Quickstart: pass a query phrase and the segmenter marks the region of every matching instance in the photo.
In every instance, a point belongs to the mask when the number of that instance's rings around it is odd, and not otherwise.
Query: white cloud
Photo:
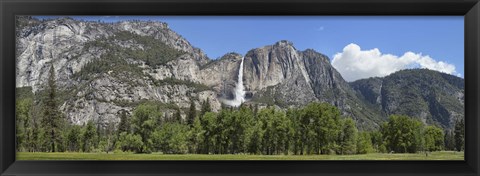
[[[369,50],[363,50],[356,44],[352,43],[344,47],[343,52],[335,54],[333,59],[332,64],[341,74],[346,81],[354,81],[360,79],[378,76],[378,77],[382,77],[403,69],[415,67],[425,68],[450,74],[457,75],[454,65],[441,61],[436,61],[427,55],[423,55],[420,53],[407,52],[400,56],[389,54],[382,54],[378,48],[376,48]]]

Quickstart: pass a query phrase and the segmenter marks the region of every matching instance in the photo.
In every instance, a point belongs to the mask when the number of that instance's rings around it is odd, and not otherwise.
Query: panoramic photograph
[[[212,16],[16,16],[16,160],[464,160],[465,141],[464,24],[464,16]]]

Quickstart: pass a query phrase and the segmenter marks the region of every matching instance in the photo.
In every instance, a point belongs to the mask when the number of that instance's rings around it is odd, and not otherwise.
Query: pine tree
[[[80,126],[74,125],[70,128],[70,129],[67,135],[67,141],[68,151],[73,151],[75,152],[79,150],[80,148],[80,143],[81,139],[80,138],[81,130]]]
[[[464,150],[464,143],[465,125],[463,120],[460,120],[456,122],[454,134],[455,142],[455,148],[457,151],[461,151]]]
[[[256,118],[258,114],[259,106],[258,104],[255,104],[255,106],[253,110],[254,116]]]
[[[87,122],[87,126],[86,124],[84,131],[83,129],[83,136],[82,134],[83,140],[82,152],[90,152],[92,148],[93,148],[95,144],[95,140],[97,137],[97,131],[92,120],[91,122],[91,120]]]
[[[41,130],[39,126],[40,126],[37,120],[35,119],[33,119],[33,124],[31,132],[30,145],[29,144],[30,150],[30,152],[34,152],[39,151],[40,145],[39,147],[40,141],[38,140],[42,137],[39,134]]]
[[[54,65],[53,67],[53,63],[50,68],[46,91],[47,91],[47,95],[43,103],[44,104],[42,124],[46,131],[46,136],[48,148],[50,152],[56,152],[56,146],[58,142],[59,144],[60,139],[61,119],[62,117],[58,109],[57,104],[57,92],[55,78]]]
[[[207,100],[203,102],[202,101],[202,106],[200,116],[203,116],[206,112],[210,112],[212,111],[209,98],[207,98]]]
[[[121,110],[120,115],[120,122],[118,128],[118,133],[117,133],[118,135],[123,132],[125,132],[129,133],[130,131],[130,123],[129,118],[127,114],[127,111],[123,110]]]
[[[445,140],[445,150],[449,150],[451,151],[455,150],[455,141],[453,132],[451,130],[447,130],[446,132],[445,130],[444,142]]]
[[[187,123],[189,126],[193,126],[194,119],[195,119],[197,111],[196,113],[196,111],[195,104],[193,100],[191,100],[190,105],[189,112],[187,118]]]
[[[200,118],[196,118],[194,122],[194,124],[190,129],[188,139],[189,144],[188,149],[189,149],[189,153],[195,153],[197,154],[201,152],[201,141],[203,141],[203,132],[200,120]]]
[[[96,129],[97,135],[96,133],[96,138],[94,138],[94,147],[95,149],[99,148],[99,144],[101,140],[105,135],[105,130],[101,127],[100,123],[97,122]]]
[[[182,123],[182,120],[180,108],[177,108],[173,118],[174,118],[175,121],[179,123]]]
[[[112,150],[115,145],[115,140],[114,136],[115,132],[115,127],[114,123],[109,121],[105,130],[105,145],[103,149],[108,153]]]

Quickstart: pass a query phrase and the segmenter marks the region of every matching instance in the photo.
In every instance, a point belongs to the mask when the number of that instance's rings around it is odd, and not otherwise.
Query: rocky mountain
[[[421,119],[424,123],[431,124],[435,124],[447,128],[452,128],[456,120],[464,118],[464,79],[455,76],[426,69],[412,69],[410,70],[404,70],[396,72],[383,78],[371,78],[359,80],[350,83],[352,87],[366,104],[369,104],[376,109],[380,111],[385,115],[396,114],[402,114],[407,115]]]
[[[328,57],[311,49],[300,51],[296,50],[292,43],[287,41],[280,41],[275,44],[251,50],[245,56],[244,80],[246,89],[253,94],[252,100],[255,102],[270,104],[279,106],[283,108],[303,106],[312,101],[326,102],[334,105],[338,107],[342,110],[343,114],[354,118],[361,127],[369,128],[374,127],[383,120],[379,113],[364,105],[357,97],[349,85],[336,70],[332,66]]]
[[[342,77],[332,66],[328,57],[311,49],[298,51],[290,41],[280,41],[271,45],[250,50],[243,56],[237,53],[228,53],[219,59],[211,60],[199,49],[194,47],[184,38],[170,29],[166,23],[149,21],[128,21],[109,23],[76,20],[69,18],[42,20],[29,17],[18,17],[17,22],[17,87],[30,89],[35,97],[41,97],[50,66],[54,67],[59,89],[61,110],[72,123],[81,124],[93,119],[97,124],[115,123],[119,121],[118,112],[124,110],[131,112],[139,103],[150,101],[158,103],[166,116],[174,113],[178,107],[185,113],[190,105],[190,101],[194,101],[198,110],[202,101],[209,100],[214,111],[221,109],[222,102],[236,98],[235,88],[239,76],[239,72],[243,73],[247,104],[271,105],[283,109],[302,106],[313,101],[328,102],[338,107],[344,115],[355,119],[360,128],[367,129],[375,128],[386,119],[388,114],[405,113],[410,106],[404,106],[403,102],[421,96],[429,110],[410,114],[426,119],[426,123],[443,123],[448,119],[464,117],[460,110],[463,106],[463,91],[463,79],[430,71],[442,78],[433,79],[424,75],[401,76],[397,79],[393,74],[384,78],[374,78],[348,83]],[[436,80],[437,91],[428,91],[423,85]],[[414,89],[404,89],[409,85],[411,80],[421,93]],[[415,91],[410,98],[403,96],[411,91]],[[455,96],[459,101],[449,101]],[[398,85],[397,80],[401,80],[402,84]],[[243,70],[240,66],[243,59]],[[434,100],[438,103],[428,103]],[[448,84],[442,87],[443,82]]]
[[[188,108],[192,96],[198,107],[200,102],[209,98],[214,109],[219,109],[221,105],[213,89],[206,85],[213,85],[216,81],[207,75],[220,72],[212,70],[214,66],[199,74],[200,67],[211,61],[201,50],[192,46],[189,42],[173,31],[169,29],[167,23],[142,21],[129,21],[114,23],[105,23],[86,21],[80,21],[69,18],[62,18],[42,21],[28,17],[18,17],[17,22],[17,87],[31,87],[37,96],[41,94],[48,76],[50,65],[54,66],[60,94],[61,109],[68,118],[74,123],[84,123],[89,120],[102,124],[119,121],[117,113],[122,109],[130,111],[139,103],[145,101],[154,101],[163,103],[168,110],[178,108]]]

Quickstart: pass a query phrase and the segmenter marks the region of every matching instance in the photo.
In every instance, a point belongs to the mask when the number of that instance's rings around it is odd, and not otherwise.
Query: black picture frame
[[[107,0],[103,1],[87,0],[0,0],[0,7],[1,44],[0,75],[0,175],[144,175],[437,175],[441,176],[446,175],[478,176],[480,172],[480,159],[479,110],[479,96],[480,40],[480,4],[478,0],[275,0],[138,0]],[[465,161],[15,161],[15,32],[14,19],[15,15],[455,15],[464,16],[465,20],[465,96],[466,132]]]

